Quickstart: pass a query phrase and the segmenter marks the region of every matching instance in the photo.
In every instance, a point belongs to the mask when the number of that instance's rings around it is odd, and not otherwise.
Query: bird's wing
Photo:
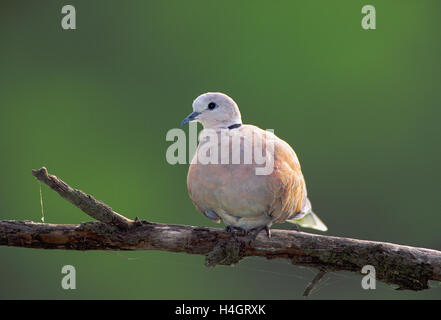
[[[298,159],[293,149],[284,141],[276,137],[274,153],[274,170],[271,175],[274,193],[274,202],[271,206],[271,214],[275,219],[276,222],[283,222],[291,217],[297,212],[301,211],[306,197],[306,187],[305,182]]]

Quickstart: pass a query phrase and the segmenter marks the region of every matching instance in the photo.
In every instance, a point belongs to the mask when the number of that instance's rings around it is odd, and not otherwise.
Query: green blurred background
[[[0,141],[2,177],[0,181],[0,219],[40,220],[39,183],[31,176],[31,169],[44,166],[73,186],[92,194],[125,215],[165,223],[217,226],[197,212],[187,195],[186,182],[187,165],[169,165],[165,160],[167,131],[178,126],[191,109],[193,98],[206,91],[222,91],[233,97],[241,108],[244,122],[275,129],[275,133],[292,145],[300,158],[314,208],[330,229],[327,234],[441,249],[439,196],[441,176],[440,163],[441,42],[440,1],[357,1],[141,1],[27,1],[5,0],[0,3]],[[0,247],[0,298],[114,299],[299,299],[314,274],[313,270],[291,266],[286,261],[268,261],[257,258],[244,260],[234,267],[205,268],[203,257],[161,252],[70,252]],[[309,298],[364,299],[441,299],[441,284],[432,282],[433,289],[420,292],[397,291],[379,282],[375,291],[361,290],[361,276],[347,273],[328,274]],[[52,223],[80,223],[91,219],[43,185],[46,221]],[[377,31],[361,29],[361,8],[366,4],[375,5],[377,12]],[[67,264],[75,265],[77,272],[77,290],[61,289],[61,267]],[[64,4],[74,5],[77,12],[77,30],[63,31],[60,24]]]

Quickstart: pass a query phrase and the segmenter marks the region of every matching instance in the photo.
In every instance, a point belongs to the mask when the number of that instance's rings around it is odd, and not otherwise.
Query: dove
[[[182,121],[181,126],[197,120],[203,127],[195,154],[189,166],[187,178],[187,185],[189,196],[196,208],[212,221],[225,223],[227,231],[230,231],[237,240],[237,230],[253,236],[254,240],[261,231],[265,231],[268,237],[271,237],[270,228],[273,223],[289,222],[302,227],[323,231],[327,231],[327,227],[313,211],[307,192],[305,181],[297,155],[288,143],[279,138],[273,133],[248,124],[243,124],[240,111],[235,101],[225,94],[218,92],[210,92],[198,96],[193,103],[193,112]],[[260,153],[255,152],[260,148]]]

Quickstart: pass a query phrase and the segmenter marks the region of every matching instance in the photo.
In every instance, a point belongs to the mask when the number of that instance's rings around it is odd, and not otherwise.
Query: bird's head
[[[222,93],[205,93],[196,98],[193,103],[193,112],[182,121],[181,125],[184,125],[192,121],[199,121],[206,129],[225,128],[237,124],[242,124],[241,115],[237,104],[228,96]]]

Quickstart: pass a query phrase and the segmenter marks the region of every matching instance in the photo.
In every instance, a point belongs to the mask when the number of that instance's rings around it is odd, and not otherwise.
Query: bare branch
[[[251,256],[264,257],[268,259],[281,258],[290,260],[293,264],[318,268],[324,268],[328,271],[351,271],[359,273],[364,265],[373,265],[376,269],[377,279],[398,286],[403,289],[420,290],[428,288],[428,280],[441,281],[441,251],[404,246],[388,243],[333,237],[293,231],[273,230],[270,240],[262,233],[250,245],[248,237],[239,235],[240,244],[236,242],[229,233],[217,228],[212,228],[142,222],[137,226],[127,231],[99,222],[89,222],[78,225],[58,225],[25,221],[0,221],[0,245],[48,249],[87,250],[158,250],[206,255],[206,266],[237,264],[243,258]]]
[[[88,215],[95,219],[108,224],[117,226],[124,229],[127,229],[133,226],[133,221],[113,211],[112,208],[100,201],[96,200],[93,196],[85,194],[83,191],[74,189],[72,188],[63,181],[54,175],[50,175],[45,167],[43,167],[38,170],[31,170],[35,178],[49,186],[52,190],[56,191],[59,195],[79,208]]]
[[[309,295],[312,291],[316,284],[323,278],[326,273],[326,271],[324,270],[319,270],[317,274],[313,279],[309,285],[307,287],[304,292],[303,296],[309,296]]]
[[[375,266],[377,279],[386,283],[397,285],[399,289],[421,290],[429,287],[428,280],[441,281],[441,251],[419,248],[388,243],[327,236],[287,230],[272,230],[272,238],[260,233],[252,243],[247,235],[238,234],[239,242],[235,241],[230,233],[217,228],[213,228],[163,224],[137,220],[132,221],[116,213],[106,205],[85,194],[79,190],[75,190],[54,176],[48,175],[46,168],[33,172],[37,178],[47,184],[65,198],[100,222],[88,222],[77,225],[59,225],[26,221],[0,221],[0,245],[44,249],[85,250],[157,250],[205,255],[207,266],[238,264],[241,259],[251,256],[263,257],[268,259],[285,258],[295,265],[308,266],[321,270],[304,293],[309,293],[317,282],[323,277],[324,272],[349,271],[360,273],[363,266],[370,265]]]

